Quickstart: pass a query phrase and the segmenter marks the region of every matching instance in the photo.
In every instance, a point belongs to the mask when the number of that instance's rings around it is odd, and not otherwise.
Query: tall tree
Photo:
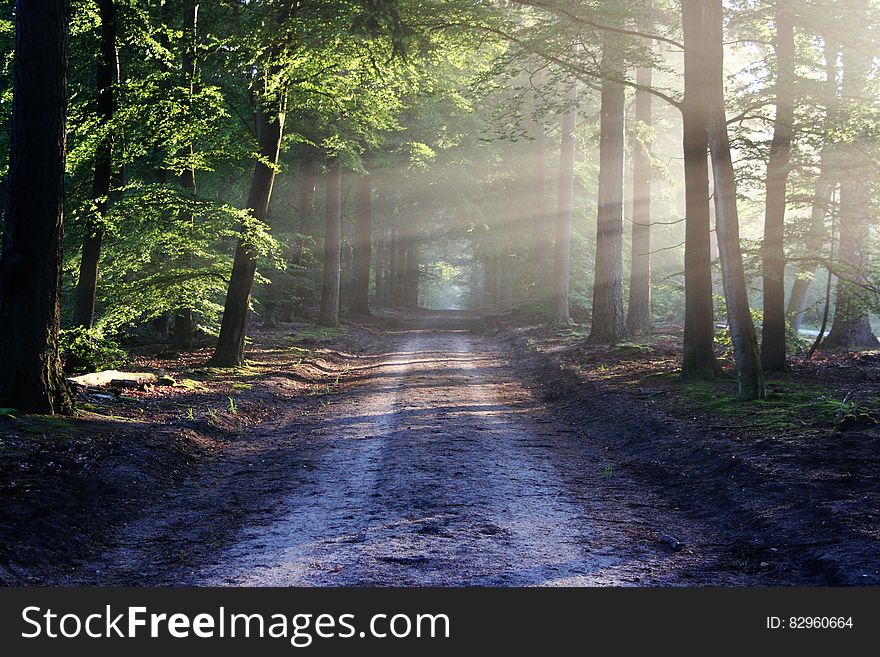
[[[199,4],[196,0],[187,0],[184,18],[182,72],[183,82],[188,94],[187,98],[188,110],[192,112],[192,101],[195,90],[195,77],[197,61],[197,39]],[[184,306],[177,310],[174,317],[174,330],[173,335],[176,346],[183,348],[192,347],[193,323],[193,312],[191,307]],[[188,145],[189,161],[179,177],[179,183],[190,195],[196,196],[196,180],[194,162],[194,146],[191,140]],[[190,269],[193,265],[193,257],[191,252],[184,255],[182,264]],[[184,218],[191,226],[195,220],[192,213],[187,213]]]
[[[631,267],[629,298],[627,314],[627,330],[633,334],[644,334],[650,332],[651,318],[651,178],[650,131],[652,127],[652,96],[646,89],[651,89],[653,72],[651,67],[639,67],[636,73],[636,82],[639,86],[635,94],[635,121],[639,135],[633,148],[633,157]]]
[[[248,226],[242,226],[242,235],[236,248],[220,331],[215,351],[209,362],[216,367],[234,367],[243,363],[247,320],[257,263],[257,256],[249,239]],[[263,222],[267,221],[279,157],[286,115],[287,89],[283,87],[270,95],[258,94],[254,113],[260,157],[255,164],[250,187],[247,206],[252,212],[255,219]]]
[[[819,174],[814,186],[805,252],[811,257],[821,252],[829,237],[825,219],[831,214],[838,174],[833,163],[834,153],[837,147],[832,135],[838,119],[838,61],[840,49],[839,44],[826,39],[824,46],[825,68],[825,111],[822,146],[819,157]],[[798,269],[790,294],[787,314],[790,319],[791,329],[795,332],[799,331],[806,311],[809,288],[816,271],[816,264],[811,262]]]
[[[326,176],[326,213],[322,293],[319,320],[320,325],[333,327],[339,324],[340,299],[342,230],[342,169],[337,157],[332,157],[328,163],[328,170]]]
[[[114,0],[97,0],[98,13],[100,20],[99,52],[96,61],[96,105],[99,130],[104,132],[96,150],[92,188],[93,210],[87,220],[85,237],[83,242],[73,319],[75,325],[91,328],[94,320],[100,256],[104,232],[103,224],[112,184],[114,135],[111,125],[114,116],[115,106],[113,87],[117,71],[117,43],[116,8]]]
[[[739,394],[742,399],[759,399],[765,396],[763,376],[755,330],[748,299],[740,241],[735,179],[724,105],[723,44],[723,0],[706,0],[705,27],[707,50],[705,54],[708,74],[707,103],[707,126],[713,171],[717,237],[729,327],[736,365]]]
[[[371,243],[372,239],[372,177],[368,174],[358,176],[356,192],[355,227],[353,274],[351,311],[362,314],[369,314],[369,295],[372,253]]]
[[[561,118],[561,134],[558,202],[555,226],[553,309],[553,318],[555,323],[564,325],[571,322],[569,302],[572,218],[573,213],[574,175],[576,151],[575,132],[577,121],[577,111],[578,91],[576,82],[571,80],[566,94],[564,111]]]
[[[869,228],[867,221],[869,194],[866,184],[858,178],[868,167],[868,158],[862,144],[863,135],[857,134],[841,145],[847,171],[843,172],[840,184],[840,211],[838,253],[841,269],[838,278],[834,318],[831,330],[822,345],[828,348],[859,349],[877,347],[879,343],[871,328],[862,286],[866,281],[865,273],[868,263],[869,247],[867,243]],[[843,67],[842,94],[847,103],[841,118],[855,120],[857,103],[867,96],[867,79],[872,57],[860,47],[844,44],[842,61]],[[864,6],[858,15],[863,16]]]
[[[606,32],[604,37],[601,69],[604,76],[601,88],[598,201],[597,206],[597,230],[591,330],[589,340],[593,344],[615,343],[626,336],[623,285],[623,205],[625,88],[619,81],[622,76],[622,54],[616,46],[614,37]]]
[[[65,413],[72,411],[72,401],[64,378],[58,353],[60,322],[60,284],[66,148],[67,74],[69,0],[18,0],[15,6],[15,54],[13,80],[13,104],[8,192],[0,265],[0,406],[38,413]]]
[[[765,214],[762,252],[763,270],[763,314],[761,356],[763,368],[768,371],[782,372],[787,370],[786,353],[785,275],[784,226],[786,203],[786,189],[790,169],[791,147],[793,136],[794,108],[793,93],[795,45],[794,40],[794,26],[788,0],[775,0],[775,49],[776,69],[774,133],[767,168]]]
[[[705,13],[707,9],[705,0],[682,0],[681,8],[684,37],[684,94],[681,106],[683,137],[685,202],[685,314],[683,348],[682,377],[687,380],[712,379],[721,371],[714,353],[714,326],[712,290],[711,260],[709,176],[707,159],[708,137],[705,111],[707,88]]]

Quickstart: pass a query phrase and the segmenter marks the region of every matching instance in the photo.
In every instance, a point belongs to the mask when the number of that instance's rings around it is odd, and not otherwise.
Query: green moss
[[[726,381],[681,384],[681,398],[684,411],[710,414],[737,426],[750,426],[784,430],[801,429],[806,426],[834,427],[847,418],[872,417],[880,418],[880,397],[865,401],[851,401],[837,392],[820,385],[801,383],[784,379],[774,379],[767,382],[768,396],[763,400],[740,401],[736,398],[736,382]]]
[[[291,335],[283,337],[285,341],[292,342],[314,341],[318,342],[330,340],[344,335],[348,332],[346,328],[342,327],[316,327],[308,327],[298,330]]]

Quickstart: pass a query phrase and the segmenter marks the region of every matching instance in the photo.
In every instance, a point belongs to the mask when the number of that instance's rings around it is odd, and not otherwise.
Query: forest
[[[880,584],[880,1],[860,0],[16,0],[0,10],[0,584],[709,585]]]

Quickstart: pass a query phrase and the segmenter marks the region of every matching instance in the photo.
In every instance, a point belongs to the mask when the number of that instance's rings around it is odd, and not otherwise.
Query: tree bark
[[[724,104],[723,77],[723,15],[722,0],[706,0],[705,19],[708,48],[705,56],[708,63],[707,125],[715,186],[714,193],[716,216],[716,228],[729,326],[736,365],[739,393],[741,399],[760,399],[765,397],[764,382],[756,335],[749,304],[740,244],[735,175],[730,148]]]
[[[356,224],[355,239],[353,247],[354,251],[352,295],[351,310],[356,313],[366,315],[370,314],[369,303],[369,296],[372,253],[372,179],[370,174],[358,176],[356,194]]]
[[[10,165],[8,175],[8,193],[0,265],[0,406],[17,409],[22,412],[54,414],[72,412],[73,403],[63,375],[58,349],[60,322],[60,281],[62,257],[67,98],[67,69],[69,0],[19,1],[15,5],[16,23]]]
[[[116,23],[116,9],[114,0],[97,0],[98,13],[101,21],[96,73],[96,103],[99,128],[106,131],[96,150],[91,195],[95,205],[94,211],[87,218],[78,278],[73,319],[74,326],[93,327],[101,249],[104,232],[103,221],[107,209],[112,180],[114,134],[109,128],[114,116],[115,106],[113,85],[117,68]]]
[[[529,99],[528,112],[528,131],[529,139],[526,157],[527,164],[526,168],[527,176],[525,187],[528,194],[527,202],[531,218],[529,240],[532,247],[530,251],[531,273],[536,301],[545,302],[553,297],[553,284],[554,260],[553,241],[554,223],[546,205],[545,123],[540,111],[539,94],[546,81],[545,67],[538,56],[532,56],[530,63],[530,81],[533,86]]]
[[[577,85],[574,80],[569,80],[570,86],[565,98],[566,107],[561,119],[561,136],[558,202],[555,226],[553,309],[553,319],[556,324],[564,325],[571,323],[569,301],[570,283],[571,237],[573,209],[574,173],[576,154],[576,147],[574,134],[577,122],[577,106],[578,94]],[[494,284],[497,294],[497,279]]]
[[[342,197],[342,170],[338,161],[334,158],[329,162],[326,180],[326,214],[322,294],[319,322],[320,325],[333,327],[339,324],[340,296],[341,264]]]
[[[840,214],[838,248],[838,256],[844,276],[838,275],[834,317],[831,329],[822,346],[833,349],[869,349],[878,347],[880,343],[871,329],[864,292],[860,285],[866,282],[865,273],[868,263],[869,208],[870,193],[862,177],[870,170],[871,165],[864,146],[858,142],[864,137],[858,135],[855,140],[841,144],[843,163],[847,170],[842,173],[840,185]],[[842,94],[851,104],[867,98],[867,78],[871,63],[870,56],[844,43]],[[841,118],[845,121],[850,118],[845,110]]]
[[[786,189],[790,166],[791,146],[793,135],[794,109],[792,84],[794,80],[794,25],[783,0],[776,0],[776,31],[775,48],[777,76],[775,94],[776,113],[774,123],[774,131],[767,168],[764,234],[762,250],[763,272],[763,313],[761,355],[763,368],[767,371],[782,372],[787,371],[786,350],[785,280],[784,224],[786,205]]]
[[[588,341],[594,344],[611,344],[619,341],[626,336],[624,308],[622,255],[623,235],[624,122],[625,104],[625,87],[621,84],[606,78],[602,81],[601,90],[598,200],[596,251],[591,331]],[[602,70],[619,77],[619,63],[620,55],[612,45],[613,39],[606,34],[603,43]]]
[[[244,347],[247,321],[254,278],[257,264],[256,255],[248,244],[247,235],[242,235],[235,252],[232,272],[226,298],[220,333],[215,351],[209,363],[218,367],[234,367],[242,364],[244,357]],[[260,155],[272,166],[259,159],[255,164],[248,197],[248,206],[257,220],[266,222],[274,184],[276,168],[279,157],[285,119],[284,102],[285,92],[281,92],[282,100],[271,110],[258,102],[255,112],[255,118]]]
[[[651,180],[650,143],[636,143],[633,148],[633,161],[631,267],[629,298],[627,317],[627,330],[632,334],[645,334],[650,332],[651,324]],[[648,133],[652,126],[652,96],[649,92],[639,89],[635,95],[635,122],[645,134],[645,139],[649,139]],[[649,89],[652,84],[652,68],[642,67],[636,71],[636,83]]]
[[[682,14],[685,44],[684,59],[684,93],[682,113],[685,201],[685,314],[683,348],[682,378],[686,380],[699,380],[712,379],[720,373],[720,367],[714,353],[714,328],[711,262],[709,175],[707,158],[708,148],[708,137],[705,111],[707,76],[705,57],[706,37],[704,30],[704,0],[682,0]]]

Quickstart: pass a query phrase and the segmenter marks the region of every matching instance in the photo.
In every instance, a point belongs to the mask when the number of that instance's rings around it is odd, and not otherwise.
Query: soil
[[[742,419],[695,411],[672,378],[647,376],[668,371],[677,354],[664,344],[622,356],[619,350],[586,347],[578,331],[551,331],[496,322],[450,313],[350,322],[344,335],[325,334],[300,324],[255,332],[247,369],[205,370],[206,349],[175,355],[162,346],[145,347],[129,369],[166,370],[180,385],[85,399],[86,409],[69,421],[35,417],[0,418],[0,581],[5,584],[178,585],[774,585],[879,584],[880,434],[872,427],[842,430],[741,427]],[[871,372],[840,378],[860,391]],[[623,363],[624,374],[610,378],[606,373]]]

